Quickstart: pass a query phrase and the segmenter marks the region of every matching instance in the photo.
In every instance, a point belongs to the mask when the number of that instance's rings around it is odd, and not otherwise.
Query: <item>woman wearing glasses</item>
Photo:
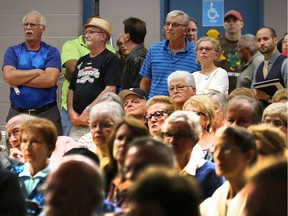
[[[163,142],[163,138],[161,128],[164,122],[168,117],[168,116],[176,110],[176,107],[174,102],[170,97],[162,95],[158,96],[155,96],[148,100],[146,104],[147,115],[145,117],[145,121],[147,122],[151,136]]]
[[[89,148],[88,149],[97,154],[100,160],[100,167],[103,167],[109,163],[108,150],[107,145],[107,141],[113,129],[116,122],[121,119],[124,115],[124,111],[122,106],[118,103],[114,101],[104,101],[98,103],[91,108],[89,118],[89,123],[90,133],[86,134],[78,140],[79,147]],[[92,140],[94,142],[91,142],[91,138]]]
[[[208,37],[202,37],[197,41],[196,46],[196,53],[197,61],[201,66],[201,71],[194,72],[193,74],[196,84],[196,94],[207,94],[211,90],[215,90],[221,93],[228,95],[229,82],[228,77],[227,71],[222,68],[216,66],[220,60],[221,52],[221,48],[218,40]]]

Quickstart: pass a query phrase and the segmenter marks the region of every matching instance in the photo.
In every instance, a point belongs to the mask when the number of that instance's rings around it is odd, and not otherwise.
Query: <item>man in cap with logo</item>
[[[244,25],[243,20],[241,15],[238,11],[234,10],[229,10],[224,16],[224,23],[225,35],[219,37],[219,41],[222,49],[220,67],[221,67],[227,71],[229,76],[229,93],[236,88],[237,78],[237,77],[241,71],[241,67],[242,65],[241,61],[236,53],[236,48],[239,38],[240,40],[241,35],[241,31]]]
[[[132,88],[123,90],[119,93],[119,97],[120,97],[123,103],[125,114],[126,116],[130,116],[140,120],[144,123],[144,117],[146,113],[146,106],[145,106],[147,99],[146,93],[141,89],[139,88]]]
[[[116,93],[117,89],[121,84],[121,77],[122,65],[119,59],[116,55],[105,48],[106,43],[109,39],[111,35],[111,24],[102,18],[93,18],[91,21],[83,26],[84,32],[84,39],[85,43],[89,49],[90,53],[80,58],[77,63],[75,69],[69,88],[67,100],[68,110],[69,117],[73,126],[71,132],[70,136],[76,141],[83,135],[89,132],[88,123],[89,111],[97,102],[98,97],[107,92],[112,92]]]

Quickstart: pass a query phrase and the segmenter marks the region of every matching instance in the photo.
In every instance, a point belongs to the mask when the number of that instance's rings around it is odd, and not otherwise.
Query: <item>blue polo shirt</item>
[[[167,91],[168,86],[167,81],[168,76],[173,72],[177,70],[182,70],[190,72],[194,72],[199,70],[199,66],[196,62],[195,45],[186,39],[185,38],[186,44],[186,48],[178,52],[174,55],[171,49],[168,48],[168,40],[164,40],[160,42],[153,44],[149,49],[141,69],[140,74],[142,77],[146,77],[151,79],[151,83],[148,98],[150,98],[156,95],[165,95],[169,96],[168,89]]]

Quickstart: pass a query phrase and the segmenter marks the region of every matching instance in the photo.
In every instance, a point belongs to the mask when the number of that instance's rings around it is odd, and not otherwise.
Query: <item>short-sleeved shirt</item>
[[[169,41],[165,40],[152,45],[149,49],[141,69],[140,74],[142,77],[146,77],[151,79],[150,90],[149,89],[148,99],[156,95],[169,95],[168,90],[167,77],[173,72],[177,70],[182,70],[187,71],[191,73],[200,69],[198,64],[196,62],[195,45],[186,39],[185,38],[186,44],[186,48],[174,54],[173,54],[172,50],[168,48]]]
[[[61,56],[62,66],[63,68],[65,63],[69,60],[73,60],[71,59],[77,60],[81,57],[88,54],[90,51],[86,45],[83,40],[83,35],[80,35],[80,36],[74,39],[65,42],[62,48]],[[61,107],[63,107],[66,111],[67,109],[67,96],[68,90],[70,83],[67,79],[65,79],[62,86],[62,96]],[[115,52],[114,48],[107,44],[106,43],[106,48],[112,52]]]
[[[47,68],[58,68],[60,73],[61,69],[61,64],[60,53],[56,48],[45,43],[41,41],[40,48],[36,51],[32,50],[28,50],[25,43],[19,44],[8,48],[5,53],[4,57],[3,66],[12,66],[19,70],[23,70],[40,69],[44,70]],[[16,94],[13,88],[10,88],[10,100],[12,104],[16,106],[24,109],[37,108],[42,107],[46,105],[56,101],[57,95],[57,85],[49,88],[35,88],[27,86],[22,86],[18,86],[20,92],[19,96]]]
[[[89,54],[80,58],[78,62],[70,84],[69,89],[73,90],[73,109],[80,115],[86,107],[95,100],[102,91],[108,86],[113,86],[120,87],[121,85],[122,64],[120,60],[117,55],[106,49],[95,57],[91,58]]]

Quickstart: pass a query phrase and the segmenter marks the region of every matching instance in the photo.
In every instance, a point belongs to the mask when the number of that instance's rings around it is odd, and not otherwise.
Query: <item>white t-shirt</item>
[[[218,67],[218,68],[208,75],[203,74],[198,71],[191,74],[194,76],[194,77],[196,85],[196,94],[207,94],[209,91],[209,89],[215,90],[221,93],[228,95],[229,83],[227,71],[220,67]]]

